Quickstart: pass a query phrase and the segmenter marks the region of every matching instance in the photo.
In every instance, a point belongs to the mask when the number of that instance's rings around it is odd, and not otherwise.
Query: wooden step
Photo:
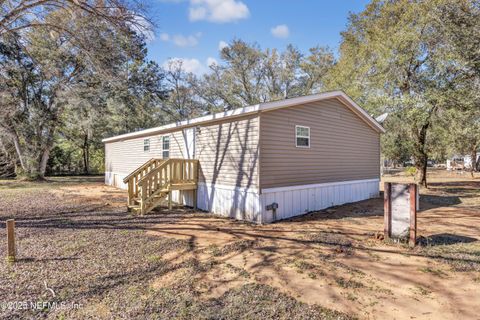
[[[128,211],[134,214],[141,214],[141,210],[140,206],[136,205],[129,205],[128,207]]]
[[[163,190],[161,191],[160,192],[160,193],[152,197],[155,198],[164,197],[168,195],[168,190]],[[140,199],[141,200],[138,196],[137,198],[132,198],[132,201],[135,203],[140,203]]]
[[[149,199],[147,201],[151,204],[146,207],[146,212],[144,212],[145,214],[149,212],[159,205],[160,205],[161,200],[163,200],[167,198],[168,194],[168,192],[162,192],[153,196]],[[140,199],[141,198],[136,198],[132,199],[136,204],[128,206],[128,211],[133,213],[136,214],[141,214]]]

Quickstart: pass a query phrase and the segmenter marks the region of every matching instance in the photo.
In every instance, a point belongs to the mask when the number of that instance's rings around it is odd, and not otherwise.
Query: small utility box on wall
[[[408,239],[411,246],[415,246],[416,240],[418,197],[418,190],[416,184],[412,184],[390,183],[388,182],[384,184],[384,228],[385,238],[399,239],[400,240]]]

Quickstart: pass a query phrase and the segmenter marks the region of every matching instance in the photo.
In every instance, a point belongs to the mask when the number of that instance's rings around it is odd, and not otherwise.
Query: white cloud
[[[218,45],[219,52],[220,51],[224,48],[227,47],[228,47],[228,43],[224,41],[220,41]]]
[[[189,17],[190,21],[199,21],[204,20],[219,23],[224,23],[236,21],[242,19],[248,18],[250,14],[248,7],[241,1],[237,0],[190,0]]]
[[[201,62],[198,60],[194,58],[191,59],[187,58],[170,58],[162,64],[163,69],[171,70],[179,67],[188,73],[192,73],[198,75],[199,75],[203,74],[206,70],[205,66],[203,66]]]
[[[283,24],[282,25],[278,25],[272,28],[271,27],[271,32],[274,37],[281,38],[287,38],[289,35],[289,29],[287,25]]]
[[[175,45],[181,47],[193,47],[197,45],[202,34],[199,32],[195,33],[197,34],[187,36],[179,34],[173,35],[169,35],[168,33],[164,33],[160,34],[160,39],[163,41],[167,42],[171,42]]]
[[[162,65],[163,68],[167,70],[177,70],[175,69],[180,68],[188,73],[192,73],[198,76],[200,76],[212,70],[208,68],[216,63],[218,66],[218,61],[212,57],[208,57],[203,65],[198,59],[192,58],[182,58],[174,57],[176,58],[171,58],[165,61]]]
[[[151,42],[155,39],[155,35],[154,28],[151,22],[149,21],[144,17],[140,15],[135,15],[133,19],[133,23],[131,25],[132,29],[138,34],[143,35],[145,40],[147,43]]]
[[[187,36],[179,35],[174,35],[172,38],[173,43],[177,46],[182,47],[192,47],[197,45],[198,43],[198,38],[192,35]]]
[[[214,58],[212,57],[208,57],[206,61],[208,67],[210,67],[212,65],[218,65],[218,61]]]
[[[161,33],[159,37],[161,39],[159,40],[165,41],[169,41],[170,39],[170,37],[168,33]]]

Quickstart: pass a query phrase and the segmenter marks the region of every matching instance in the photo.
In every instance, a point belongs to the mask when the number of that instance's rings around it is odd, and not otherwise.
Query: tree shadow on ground
[[[450,182],[429,182],[428,184],[429,188],[438,187],[461,187],[479,189],[480,187],[480,181],[452,181]]]
[[[24,180],[19,180],[11,178],[7,179],[0,179],[0,189],[11,189],[9,190],[18,189],[40,188],[45,187],[65,187],[77,185],[83,185],[95,183],[104,183],[104,175],[93,175],[89,176],[57,176],[47,177],[43,180],[34,181]]]
[[[443,195],[445,196],[437,195],[432,195],[426,194],[428,195],[420,195],[420,210],[425,210],[443,207],[446,207],[458,205],[462,203],[461,198],[457,196],[453,196]]]
[[[417,241],[418,244],[424,246],[432,246],[447,245],[451,245],[461,243],[470,243],[478,241],[478,239],[470,237],[458,235],[447,233],[442,233],[440,234],[436,234],[425,237],[420,237]]]
[[[325,209],[309,212],[305,214],[282,220],[278,220],[273,223],[288,222],[302,222],[324,220],[331,220],[358,217],[362,217],[383,216],[383,196],[378,198],[375,198],[352,203],[349,203],[337,206],[333,206]]]

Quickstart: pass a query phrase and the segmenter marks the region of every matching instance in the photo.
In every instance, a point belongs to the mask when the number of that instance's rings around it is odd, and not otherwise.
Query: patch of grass
[[[216,245],[211,245],[208,247],[208,251],[209,249],[211,255],[218,257],[227,255],[231,253],[239,253],[244,251],[250,248],[252,248],[256,245],[256,241],[252,240],[240,240],[230,243],[229,243],[221,247],[219,247]]]
[[[297,269],[297,272],[302,273],[307,270],[310,270],[315,269],[316,266],[315,265],[304,260],[296,260],[293,262],[293,266]]]
[[[336,276],[335,281],[340,287],[347,289],[355,289],[364,288],[365,286],[360,282],[356,281],[352,279],[347,279],[343,277],[337,277]]]
[[[352,241],[346,236],[340,233],[330,232],[316,232],[312,233],[308,233],[302,237],[306,240],[314,242],[319,244],[339,246],[348,247],[352,246]]]
[[[428,273],[435,275],[439,277],[443,278],[447,276],[447,275],[448,274],[443,271],[442,270],[429,267],[423,267],[419,269],[421,272]]]
[[[341,245],[340,246],[336,246],[334,249],[335,254],[342,254],[346,256],[350,256],[354,255],[355,250],[352,248],[354,247]]]
[[[146,261],[151,262],[149,263],[153,263],[160,262],[162,259],[162,257],[154,254],[155,255],[150,255],[146,256]]]
[[[427,296],[431,294],[431,291],[421,286],[416,286],[414,290],[416,292],[420,294],[420,295]]]
[[[350,316],[315,305],[310,305],[300,302],[289,296],[269,286],[257,284],[248,284],[239,288],[231,290],[218,299],[207,301],[209,308],[204,309],[199,318],[204,319],[208,318],[223,319],[323,319],[327,320],[334,319],[353,319]]]
[[[427,257],[433,258],[447,264],[456,272],[469,272],[473,271],[480,272],[480,241],[477,241],[469,243],[460,243],[447,245],[427,246],[418,247],[417,252]]]
[[[242,277],[246,278],[250,278],[250,273],[244,269],[233,265],[229,263],[226,263],[225,265],[226,267]]]
[[[351,301],[355,301],[358,300],[358,297],[354,294],[352,292],[348,292],[346,295],[346,298]]]
[[[333,271],[334,273],[337,269],[341,269],[340,268],[344,270],[349,274],[355,275],[358,276],[363,277],[367,274],[361,270],[352,267],[344,263],[337,261],[331,261],[332,272]]]
[[[218,245],[212,244],[207,247],[207,251],[213,256],[217,257],[222,255],[222,253]]]
[[[381,256],[379,254],[372,252],[369,250],[367,250],[366,253],[370,256],[373,261],[378,262],[382,260]]]
[[[373,290],[378,293],[379,293],[383,296],[388,294],[389,295],[393,295],[393,291],[391,289],[387,288],[383,288],[377,285],[373,285],[375,286],[371,287],[371,290]]]
[[[204,273],[210,270],[215,266],[219,264],[219,262],[213,259],[209,259],[206,261],[200,261],[196,258],[192,257],[183,262],[180,266],[184,268],[190,269],[192,274],[197,274]]]
[[[317,265],[306,261],[307,260],[301,259],[288,259],[288,264],[295,268],[296,272],[300,274],[306,273],[309,278],[313,279],[317,279],[318,276],[325,276],[325,272]]]

